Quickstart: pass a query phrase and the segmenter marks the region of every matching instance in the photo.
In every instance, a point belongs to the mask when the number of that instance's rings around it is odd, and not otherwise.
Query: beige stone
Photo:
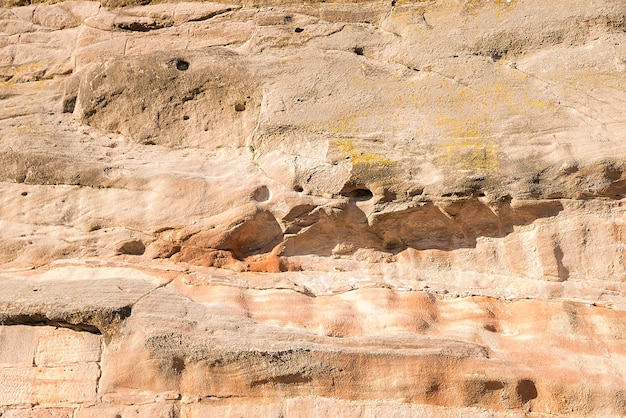
[[[3,416],[446,416],[622,416],[626,414],[625,292],[624,237],[626,46],[624,1],[449,1],[295,2],[271,0],[224,3],[183,2],[144,4],[136,0],[71,1],[31,5],[22,0],[0,0],[0,321],[0,411]]]
[[[34,365],[42,367],[55,367],[80,363],[99,362],[101,351],[101,336],[86,332],[79,332],[60,328],[39,334],[34,361]]]
[[[84,418],[94,418],[106,416],[116,417],[117,415],[122,416],[132,416],[142,418],[154,417],[157,418],[168,418],[174,416],[178,413],[179,409],[178,407],[171,404],[149,404],[147,405],[126,406],[122,405],[111,406],[105,405],[101,405],[82,408],[77,411],[75,417]]]
[[[0,369],[0,404],[5,405],[55,404],[59,405],[81,403],[89,404],[96,402],[96,384],[100,374],[100,369],[95,363],[66,366],[48,368],[44,367],[13,367]]]
[[[283,404],[277,403],[235,404],[226,404],[218,401],[213,404],[211,402],[186,405],[182,407],[182,411],[185,416],[196,418],[211,416],[231,417],[248,416],[278,417],[283,415]]]
[[[4,326],[0,327],[0,367],[32,367],[34,360],[35,350],[38,340],[38,336],[37,329],[32,327],[16,325],[18,326]]]
[[[25,408],[23,409],[10,409],[3,411],[3,416],[11,418],[73,418],[76,409],[70,408]]]

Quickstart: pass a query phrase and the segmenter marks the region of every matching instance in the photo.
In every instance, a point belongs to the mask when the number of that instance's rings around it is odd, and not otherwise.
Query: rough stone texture
[[[142,4],[124,0],[35,4],[20,0],[0,1],[0,141],[0,415],[12,417],[197,417],[212,416],[307,417],[622,416],[626,415],[625,197],[626,193],[626,3],[622,1],[465,0],[295,3],[288,1]]]
[[[101,336],[69,329],[40,326],[15,325],[17,326],[0,326],[0,352],[2,359],[0,366],[0,410],[7,407],[40,405],[94,404],[96,400],[96,390],[100,376]],[[73,409],[60,408],[58,417],[73,413]],[[44,410],[32,410],[33,415],[48,416]]]

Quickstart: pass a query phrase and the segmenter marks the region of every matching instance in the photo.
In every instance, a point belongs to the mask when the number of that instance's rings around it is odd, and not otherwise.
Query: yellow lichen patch
[[[535,108],[550,111],[555,111],[559,109],[555,104],[554,100],[533,100],[529,98],[525,98],[524,102],[525,108]]]
[[[439,160],[444,165],[454,169],[480,172],[498,167],[499,163],[498,153],[499,149],[498,143],[493,139],[491,127],[493,121],[490,117],[482,116],[481,117],[467,118],[461,120],[445,118],[440,118],[437,122],[438,127],[447,133],[449,139],[444,141]]]
[[[543,107],[539,102],[549,103],[553,97],[543,89],[537,89],[529,85],[528,74],[506,65],[487,69],[494,76],[487,82],[476,81],[469,84],[447,84],[445,90],[448,94],[442,94],[438,99],[438,105],[447,106],[449,111],[445,113],[455,118],[473,117],[483,114],[499,114],[503,111],[520,112],[525,106]],[[448,77],[463,79],[462,69],[452,69],[447,73]],[[486,70],[483,64],[475,63],[475,72],[479,73]]]
[[[354,181],[361,183],[381,182],[383,183],[391,179],[389,171],[395,164],[392,160],[385,156],[380,154],[360,151],[355,145],[353,139],[349,138],[334,138],[332,142],[333,147],[338,151],[343,158],[349,158],[352,163],[352,176]]]
[[[362,153],[358,155],[354,155],[351,159],[353,164],[352,171],[352,177],[355,182],[364,184],[379,183],[385,184],[392,181],[393,176],[390,172],[394,165],[394,162],[388,158],[379,154],[371,153]]]
[[[491,128],[493,121],[491,117],[485,116],[477,116],[460,119],[456,119],[441,117],[437,120],[437,124],[440,129],[448,132],[448,134],[454,138],[480,138],[490,136],[492,132]]]
[[[354,129],[355,123],[357,117],[356,113],[352,115],[343,117],[340,119],[333,122],[330,126],[330,131],[338,133],[344,133],[349,132]]]
[[[390,167],[393,165],[393,161],[386,157],[379,154],[369,153],[362,153],[358,155],[353,155],[351,159],[354,166],[355,165],[360,165],[367,166],[384,168],[385,167]]]
[[[491,140],[480,138],[462,138],[460,139],[452,139],[448,140],[444,143],[440,160],[445,165],[452,168],[460,170],[470,170],[476,172],[482,172],[499,167],[498,148],[498,144]]]
[[[547,105],[547,103],[543,101],[537,100],[531,100],[527,102],[527,106],[528,105],[532,107],[543,107]]]
[[[335,137],[332,142],[334,147],[339,151],[344,158],[350,157],[354,154],[355,150],[354,141],[348,138],[341,138]]]
[[[464,9],[466,12],[473,13],[484,7],[492,6],[498,7],[498,11],[504,8],[509,7],[516,3],[516,0],[468,0],[464,5]]]
[[[25,64],[0,67],[0,74],[6,77],[10,77],[6,84],[11,84],[32,81],[38,81],[44,77],[47,67],[39,63],[27,63]]]

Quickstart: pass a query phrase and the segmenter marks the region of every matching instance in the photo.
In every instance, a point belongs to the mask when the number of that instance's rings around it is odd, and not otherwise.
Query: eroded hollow
[[[63,105],[63,113],[73,113],[75,108],[77,96],[72,96],[65,99],[64,98]]]
[[[528,379],[524,379],[519,381],[516,388],[516,392],[519,396],[523,404],[533,399],[537,398],[538,395],[536,387],[533,381]]]
[[[497,381],[486,381],[484,384],[485,389],[488,391],[494,391],[498,390],[503,389],[505,385],[504,386],[503,382]]]
[[[269,189],[265,186],[262,186],[258,188],[253,192],[253,199],[259,202],[263,202],[268,201],[271,197],[271,193]]]
[[[32,326],[47,326],[57,328],[65,328],[80,332],[86,332],[94,334],[101,335],[102,331],[97,327],[91,323],[83,322],[71,323],[66,321],[55,319],[49,319],[47,315],[35,313],[33,314],[24,314],[16,315],[5,318],[0,318],[0,325],[5,326],[25,325]],[[33,289],[33,291],[37,291],[37,289]]]
[[[185,360],[182,358],[176,356],[172,358],[172,370],[176,375],[180,375],[185,369],[186,365],[185,364]]]
[[[366,201],[372,199],[373,195],[372,191],[366,188],[362,187],[357,187],[353,188],[347,188],[343,190],[340,194],[343,196],[349,197],[351,200],[360,201]]]
[[[129,240],[123,242],[119,244],[117,248],[116,253],[122,255],[143,255],[145,251],[145,245],[141,241],[135,240]]]
[[[185,60],[181,59],[177,59],[176,61],[175,59],[175,66],[177,70],[181,71],[185,71],[189,69],[190,63]]]

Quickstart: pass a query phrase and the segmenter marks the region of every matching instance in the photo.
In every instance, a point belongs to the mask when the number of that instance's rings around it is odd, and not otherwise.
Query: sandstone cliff
[[[626,268],[624,264],[626,236],[626,3],[622,0],[463,0],[336,2],[259,0],[227,3],[66,2],[39,4],[0,0],[0,145],[0,415],[77,417],[334,416],[626,416]]]

